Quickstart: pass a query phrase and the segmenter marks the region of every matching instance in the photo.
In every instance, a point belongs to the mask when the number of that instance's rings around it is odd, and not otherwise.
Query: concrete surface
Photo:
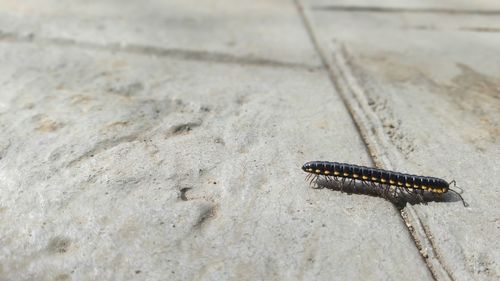
[[[384,12],[323,9],[324,2],[256,1],[74,1],[65,3],[47,0],[26,2],[8,1],[0,3],[0,269],[0,280],[496,280],[499,276],[499,195],[494,184],[498,174],[498,120],[499,66],[495,51],[499,40],[494,31],[499,16],[476,13],[443,16],[425,12],[430,5],[419,4],[422,12]],[[382,198],[309,188],[299,167],[306,161],[323,159],[342,161],[456,179],[471,207],[465,208],[455,200],[397,208]],[[472,24],[463,26],[465,16]],[[474,9],[465,3],[463,9]]]
[[[460,203],[449,204],[433,203],[426,206],[418,205],[403,210],[403,216],[413,229],[415,238],[435,277],[440,280],[498,280],[500,276],[500,211],[498,204],[499,193],[496,182],[500,173],[500,129],[500,79],[499,32],[500,12],[494,13],[499,4],[486,1],[476,7],[492,13],[487,15],[468,10],[471,5],[454,5],[451,12],[433,7],[429,11],[415,10],[415,3],[409,3],[400,13],[366,9],[351,10],[342,5],[327,9],[322,1],[311,1],[308,19],[317,40],[317,46],[331,70],[333,79],[345,98],[363,134],[372,156],[379,166],[456,180],[465,192],[464,196],[471,206],[464,209]]]

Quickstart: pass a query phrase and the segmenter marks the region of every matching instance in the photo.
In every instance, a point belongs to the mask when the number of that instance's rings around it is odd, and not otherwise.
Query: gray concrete
[[[498,59],[494,56],[499,39],[494,36],[495,16],[467,15],[473,24],[461,26],[462,20],[433,14],[390,12],[390,17],[380,12],[321,9],[324,1],[303,3],[286,1],[83,1],[65,3],[47,0],[28,3],[0,2],[0,274],[0,280],[469,280],[495,280],[498,276],[499,197],[493,181],[498,177]],[[300,167],[305,161],[322,159],[380,166],[456,179],[471,207],[465,208],[456,200],[398,209],[382,198],[309,188]]]

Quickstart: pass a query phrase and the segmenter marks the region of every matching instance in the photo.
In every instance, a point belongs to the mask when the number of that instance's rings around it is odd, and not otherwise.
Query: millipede
[[[351,164],[325,161],[312,161],[306,163],[302,166],[302,170],[308,173],[306,178],[311,184],[316,180],[321,177],[328,181],[333,180],[341,183],[341,187],[349,186],[357,181],[365,185],[380,189],[386,194],[390,193],[392,186],[392,191],[395,195],[398,191],[417,196],[423,200],[422,196],[425,191],[434,194],[442,194],[450,191],[459,196],[464,206],[467,207],[468,205],[460,194],[456,191],[450,188],[451,183],[456,187],[456,181],[448,182],[440,178],[425,176],[420,176],[392,171],[376,168],[361,166]]]

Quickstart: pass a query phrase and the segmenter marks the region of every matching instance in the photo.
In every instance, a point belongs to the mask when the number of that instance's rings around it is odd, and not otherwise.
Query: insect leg
[[[313,174],[308,173],[305,178],[305,181],[309,181],[309,180],[312,175]]]
[[[394,198],[394,192],[392,191],[392,187],[389,185],[381,185],[382,191],[384,195],[384,199],[385,198],[390,200]]]
[[[458,195],[463,203],[464,207],[468,207],[470,205],[466,202],[465,201],[461,195],[461,194],[456,191],[452,189],[450,189],[448,190],[452,192],[457,195]]]
[[[420,202],[418,197],[417,194],[414,189],[408,189],[408,191],[407,192],[410,197],[409,197],[412,201],[416,202]]]
[[[366,191],[368,187],[368,184],[365,180],[361,180],[361,185],[363,189],[363,192],[367,192]]]
[[[386,195],[384,189],[380,190],[379,186],[374,182],[370,182],[371,185],[378,195],[383,196],[381,197],[386,198]],[[381,190],[382,192],[380,192]]]
[[[345,178],[342,178],[340,186],[341,188],[341,192],[343,192],[345,185]]]
[[[397,198],[397,195],[402,193],[401,192],[396,186],[395,186],[393,194],[393,198]]]
[[[417,192],[417,195],[420,201],[421,202],[425,205],[427,205],[427,202],[425,201],[424,194],[424,190],[419,190],[419,192]]]
[[[318,175],[314,174],[316,175],[312,176],[310,181],[309,184],[312,185],[313,181],[315,181],[318,177]]]
[[[333,178],[330,176],[325,176],[326,181],[331,182],[333,182]]]
[[[464,207],[468,207],[470,205],[466,202],[465,201],[461,195],[461,193],[464,191],[461,188],[456,185],[456,181],[454,180],[453,180],[449,182],[449,185],[453,184],[453,187],[456,188],[460,189],[461,192],[459,193],[459,192],[456,191],[450,188],[449,191],[453,192],[453,193],[457,194],[463,203]]]

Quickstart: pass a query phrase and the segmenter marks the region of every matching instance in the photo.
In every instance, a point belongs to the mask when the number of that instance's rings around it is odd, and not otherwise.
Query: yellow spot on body
[[[367,180],[369,178],[366,176],[362,176],[363,181],[364,180]]]
[[[337,176],[341,174],[337,171],[334,171],[334,175]]]
[[[394,184],[396,183],[392,180],[389,180],[389,183],[393,185]]]
[[[418,189],[420,187],[417,185],[413,185],[413,189],[414,188]]]
[[[357,174],[353,174],[354,179],[355,178],[358,178],[360,176]]]
[[[423,190],[427,190],[428,189],[427,186],[422,185],[421,187]]]
[[[324,174],[328,175],[329,173],[330,175],[330,171],[326,171],[328,170],[324,171]]]
[[[317,173],[319,173],[322,172],[318,169],[314,171]]]
[[[308,172],[312,172],[314,170],[312,168],[308,168],[307,170]]]
[[[398,181],[397,183],[400,187],[401,185],[402,187],[403,183]]]
[[[411,187],[411,184],[407,183],[406,184],[405,183],[406,187]]]
[[[387,182],[386,181],[386,180],[382,178],[380,181],[383,183]]]
[[[372,181],[376,181],[379,180],[375,177],[372,177],[371,179]]]
[[[347,173],[343,173],[344,176],[349,176],[349,174]]]

